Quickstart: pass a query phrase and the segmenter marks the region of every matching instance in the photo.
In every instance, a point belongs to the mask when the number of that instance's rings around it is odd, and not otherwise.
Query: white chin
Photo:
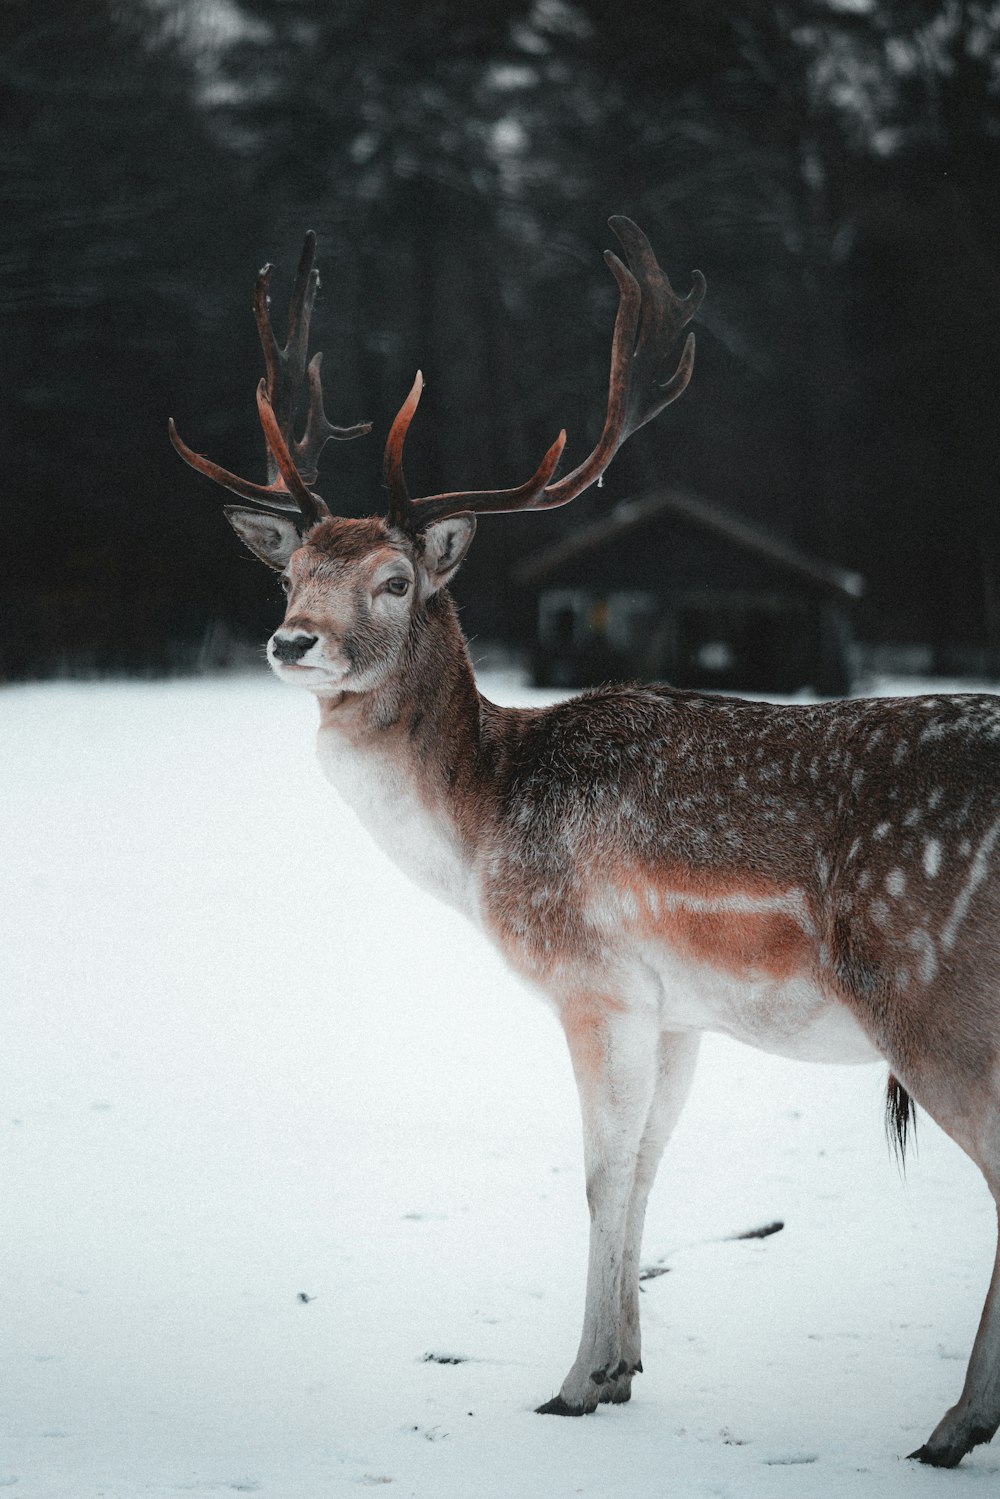
[[[341,688],[344,674],[333,671],[325,667],[280,662],[269,658],[269,664],[277,676],[284,682],[316,692],[335,692]]]

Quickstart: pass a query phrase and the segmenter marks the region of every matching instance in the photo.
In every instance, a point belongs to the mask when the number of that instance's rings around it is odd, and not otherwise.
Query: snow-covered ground
[[[313,704],[261,677],[155,685],[47,685],[9,690],[0,699],[3,749],[0,1164],[0,1489],[12,1499],[130,1499],[252,1492],[270,1499],[328,1499],[370,1487],[422,1499],[617,1499],[990,1495],[997,1491],[1000,1449],[980,1448],[950,1475],[903,1462],[959,1393],[993,1258],[993,1208],[979,1174],[925,1117],[904,1181],[882,1135],[883,1069],[793,1065],[712,1038],[650,1204],[644,1259],[670,1267],[644,1289],[644,1367],[631,1403],[576,1422],[536,1416],[532,1407],[555,1392],[574,1355],[585,1283],[586,1218],[575,1094],[558,1024],[458,917],[409,886],[381,856],[322,781],[313,757]],[[768,1239],[733,1241],[729,1236],[780,1218],[785,1229]]]

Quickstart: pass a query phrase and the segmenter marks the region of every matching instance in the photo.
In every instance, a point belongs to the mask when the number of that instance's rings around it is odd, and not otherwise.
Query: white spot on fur
[[[919,977],[923,983],[930,983],[935,977],[938,971],[938,959],[935,945],[929,934],[920,928],[910,933],[908,939],[908,945],[917,956]]]
[[[990,826],[977,848],[971,863],[967,877],[956,899],[950,916],[941,932],[941,943],[946,950],[950,950],[954,944],[958,930],[964,920],[975,892],[986,877],[992,852],[1000,832],[1000,818],[997,818]]]
[[[922,731],[919,738],[922,743],[931,741],[943,737],[948,733],[950,725],[943,721],[932,721]]]
[[[906,874],[901,868],[894,868],[887,875],[885,881],[885,887],[890,896],[897,898],[904,893],[906,886]]]
[[[890,831],[892,824],[888,821],[883,821],[878,824],[873,832],[873,838],[880,841],[884,839]]]
[[[941,866],[941,846],[937,839],[932,838],[926,842],[923,853],[923,865],[928,878],[936,878]]]
[[[884,927],[888,924],[890,913],[889,908],[885,901],[876,898],[871,904],[869,909],[872,920],[880,927]]]

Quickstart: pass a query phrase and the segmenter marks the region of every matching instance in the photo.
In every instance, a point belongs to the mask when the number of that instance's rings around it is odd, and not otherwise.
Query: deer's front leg
[[[557,1396],[539,1408],[541,1414],[580,1415],[595,1409],[608,1385],[626,1372],[622,1340],[622,1291],[629,1209],[633,1194],[639,1150],[656,1091],[658,1025],[654,1010],[627,1011],[618,1002],[589,997],[568,1003],[561,1013],[581,1101],[587,1193],[590,1215],[590,1240],[584,1324],[576,1359]]]

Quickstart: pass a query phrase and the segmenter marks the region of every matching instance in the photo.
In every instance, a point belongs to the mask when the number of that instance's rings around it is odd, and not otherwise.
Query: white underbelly
[[[652,942],[643,945],[642,962],[654,972],[659,982],[661,1023],[665,1030],[717,1031],[773,1054],[800,1060],[850,1064],[877,1061],[880,1055],[847,1008],[802,976],[783,980],[767,977],[741,978],[706,963],[694,962],[680,956],[664,944]]]

